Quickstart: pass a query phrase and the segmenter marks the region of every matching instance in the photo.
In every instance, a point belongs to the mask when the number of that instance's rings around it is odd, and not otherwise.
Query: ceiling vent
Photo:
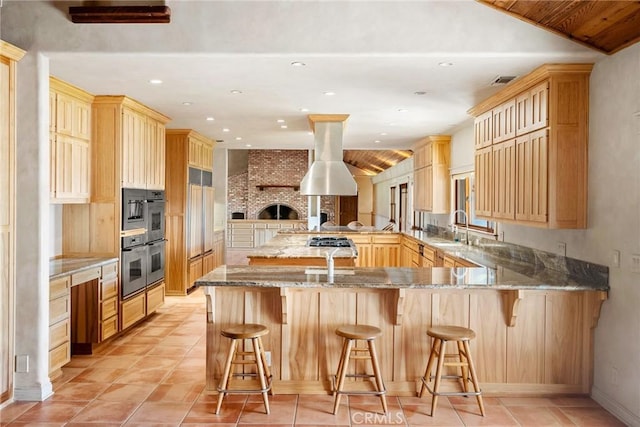
[[[516,78],[518,76],[498,76],[492,81],[491,86],[502,85],[508,84],[510,82]]]

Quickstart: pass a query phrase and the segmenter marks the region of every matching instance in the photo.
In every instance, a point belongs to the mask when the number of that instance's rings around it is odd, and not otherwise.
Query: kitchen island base
[[[588,290],[517,290],[439,287],[401,288],[361,287],[297,287],[225,286],[203,286],[207,302],[207,332],[206,391],[215,394],[223,371],[227,346],[220,333],[222,329],[236,323],[261,323],[271,331],[264,341],[265,350],[270,353],[274,394],[331,394],[331,379],[337,369],[342,342],[335,334],[336,327],[345,324],[373,324],[383,331],[376,343],[381,371],[389,395],[416,396],[432,344],[425,333],[428,327],[439,324],[460,325],[476,330],[477,338],[470,344],[483,394],[516,396],[543,395],[590,394],[593,377],[593,328],[597,325],[601,304],[606,298],[606,291]],[[370,389],[369,381],[354,381],[349,386]],[[363,364],[355,366],[359,373],[367,373]]]

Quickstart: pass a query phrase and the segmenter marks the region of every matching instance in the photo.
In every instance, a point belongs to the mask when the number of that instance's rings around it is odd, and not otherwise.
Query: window
[[[390,187],[390,210],[389,221],[393,223],[395,223],[396,213],[396,187],[394,186],[395,187]]]
[[[464,211],[469,221],[469,228],[475,230],[495,234],[495,223],[487,220],[476,218],[474,204],[475,197],[474,188],[474,175],[471,173],[453,177],[455,196],[455,204],[454,209]],[[465,225],[465,215],[459,212],[455,216],[454,220],[456,225]]]

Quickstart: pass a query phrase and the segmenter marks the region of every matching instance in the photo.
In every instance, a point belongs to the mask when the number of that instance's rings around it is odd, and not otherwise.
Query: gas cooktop
[[[311,237],[307,242],[307,247],[353,247],[353,242],[349,239],[345,237]]]

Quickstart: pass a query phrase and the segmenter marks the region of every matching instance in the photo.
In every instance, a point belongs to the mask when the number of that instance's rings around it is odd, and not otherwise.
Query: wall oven
[[[147,242],[151,242],[164,239],[165,233],[165,195],[164,191],[151,190],[147,190],[146,199],[146,206],[147,212],[146,216]]]
[[[137,189],[131,189],[125,188],[123,189],[122,210],[122,230],[132,230],[146,227],[147,217],[146,219],[147,211],[146,206],[147,194],[147,190]]]
[[[166,241],[164,239],[151,242],[146,245],[148,249],[148,256],[146,284],[150,285],[163,279],[164,278],[165,264],[165,245]]]
[[[122,248],[122,297],[125,298],[145,288],[147,284],[147,279],[148,247],[143,244],[135,246]]]

